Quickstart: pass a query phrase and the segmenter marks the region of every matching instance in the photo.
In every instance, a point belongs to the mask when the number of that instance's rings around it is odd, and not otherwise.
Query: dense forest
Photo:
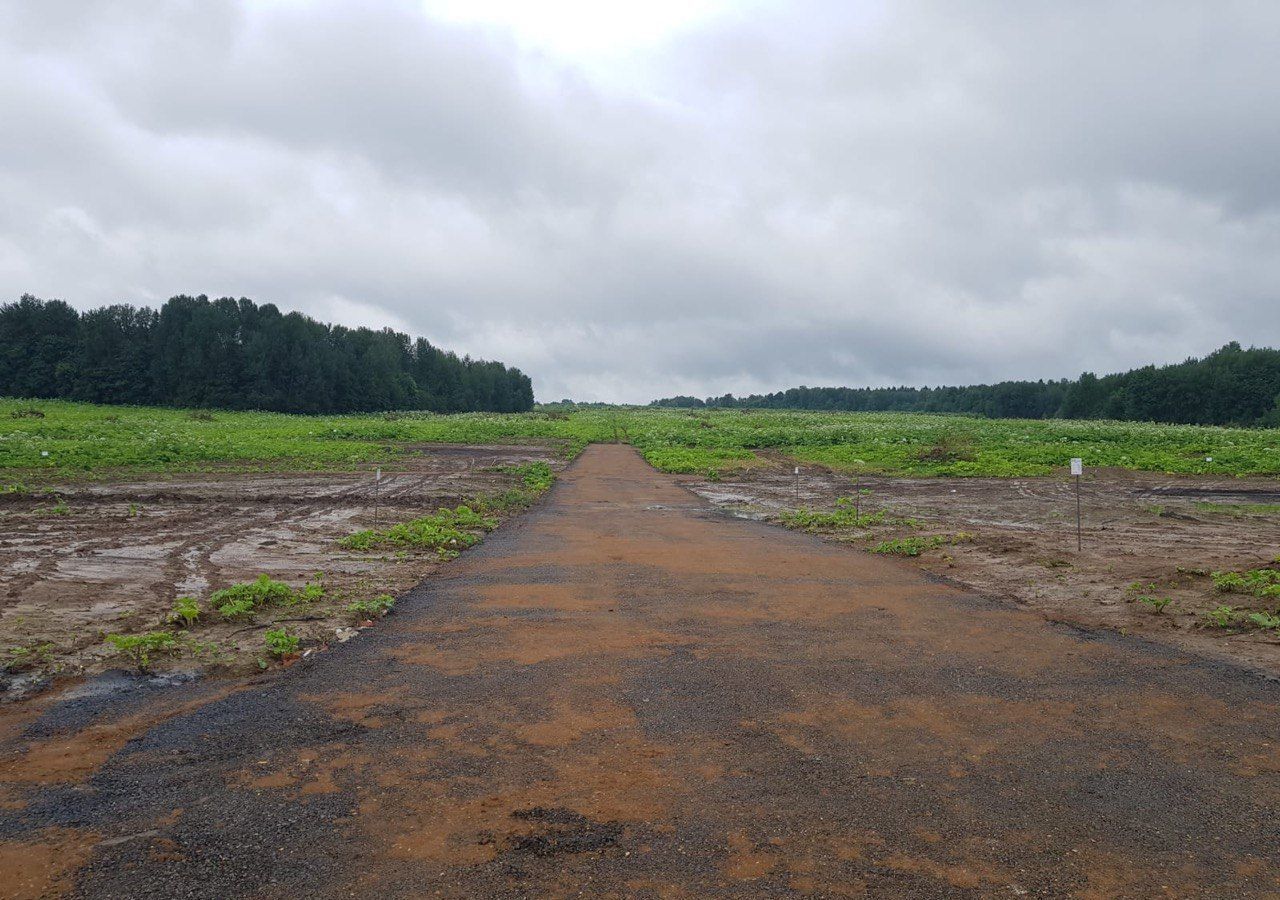
[[[243,299],[176,296],[156,310],[117,304],[81,313],[62,301],[23,296],[18,302],[0,305],[0,396],[58,398],[107,403],[324,413],[409,409],[451,412],[479,410],[502,412],[530,410],[534,400],[529,377],[500,363],[463,358],[390,329],[350,328],[322,323],[296,312],[283,314],[274,306]]]
[[[704,399],[682,396],[653,401],[652,406],[687,408],[716,407],[741,408],[777,408],[834,411],[905,411],[971,414],[994,418],[1031,418],[1108,419],[1173,423],[1280,427],[1280,350],[1253,348],[1244,350],[1234,341],[1206,357],[1164,366],[1150,366],[1100,377],[1086,371],[1078,380],[1013,381],[961,387],[817,388],[799,387],[775,393],[736,398],[732,394]]]

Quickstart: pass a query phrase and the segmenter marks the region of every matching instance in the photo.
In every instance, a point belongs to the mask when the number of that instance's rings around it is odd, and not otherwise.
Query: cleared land
[[[375,491],[373,470],[334,472],[195,473],[61,483],[54,494],[15,491],[0,497],[0,647],[8,648],[7,694],[31,691],[47,674],[90,674],[125,664],[104,636],[170,632],[179,643],[172,651],[154,654],[151,669],[175,673],[221,668],[244,671],[271,657],[263,641],[267,630],[283,628],[305,653],[346,639],[378,615],[351,611],[350,605],[404,592],[443,564],[439,552],[412,547],[353,548],[342,543],[350,534],[417,518],[519,488],[531,462],[559,469],[564,459],[555,449],[537,446],[437,445],[400,452],[389,462]],[[261,607],[249,614],[226,618],[207,602],[212,592],[265,575],[299,590],[309,583],[319,589],[315,599]],[[173,620],[175,600],[185,595],[197,601],[200,619],[189,623]],[[498,521],[514,510],[503,508],[492,515]]]
[[[298,589],[318,571],[325,597],[301,610],[276,606],[232,622],[205,615],[174,652],[157,655],[152,668],[254,667],[262,660],[267,627],[286,627],[302,653],[323,648],[364,619],[348,613],[348,605],[407,588],[439,565],[438,553],[384,546],[355,552],[339,540],[373,524],[372,472],[385,471],[383,522],[404,521],[509,489],[522,478],[512,467],[538,462],[559,465],[591,442],[629,441],[661,471],[685,474],[702,495],[745,514],[781,521],[792,513],[830,515],[862,485],[867,510],[884,512],[878,521],[816,529],[867,550],[888,542],[919,554],[915,561],[992,595],[1016,599],[1057,619],[1135,631],[1280,672],[1280,593],[1223,592],[1213,583],[1213,572],[1280,572],[1280,431],[1097,422],[995,421],[950,416],[548,407],[530,414],[307,416],[110,407],[45,401],[0,401],[0,651],[6,658],[5,685],[18,693],[52,673],[72,674],[121,664],[104,636],[181,630],[167,619],[177,598],[190,593],[207,606],[209,592],[265,574]],[[1063,469],[1072,455],[1085,458],[1086,547],[1077,555],[1070,532],[1075,505]],[[805,468],[798,495],[790,471],[797,462]]]
[[[1274,479],[1171,476],[1118,469],[1090,470],[1082,483],[1083,551],[1077,553],[1075,485],[1065,476],[1033,478],[904,478],[860,476],[809,465],[795,478],[792,458],[775,455],[764,462],[712,480],[687,475],[685,481],[694,491],[735,515],[806,529],[859,549],[909,553],[915,564],[993,597],[1009,599],[1059,621],[1138,634],[1280,674],[1280,629],[1254,625],[1249,615],[1271,615],[1280,605],[1280,597],[1221,591],[1214,583],[1213,573],[1280,570],[1280,486]],[[861,519],[853,522],[853,499],[860,496]],[[1223,606],[1232,608],[1231,616],[1219,622]],[[796,507],[816,514],[796,517]]]
[[[932,579],[902,560],[853,552],[806,534],[724,516],[620,446],[594,446],[581,456],[544,503],[408,595],[390,622],[324,657],[230,693],[207,682],[164,692],[139,682],[44,703],[11,723],[1,766],[0,860],[22,896],[68,889],[83,897],[260,896],[888,896],[1272,896],[1280,887],[1274,852],[1280,837],[1280,702],[1275,683],[1146,641],[1050,625],[1043,617]]]

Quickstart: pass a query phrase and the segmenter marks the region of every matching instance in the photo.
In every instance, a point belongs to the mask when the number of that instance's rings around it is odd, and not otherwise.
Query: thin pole
[[[1075,482],[1077,506],[1077,549],[1079,553],[1082,549],[1081,503],[1080,486],[1080,475],[1075,476]]]
[[[375,472],[374,499],[374,509],[375,529],[379,524],[379,496],[380,474],[380,469]]]

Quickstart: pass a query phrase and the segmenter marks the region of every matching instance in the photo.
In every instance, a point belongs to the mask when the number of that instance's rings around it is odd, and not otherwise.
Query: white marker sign
[[[1073,476],[1081,476],[1083,473],[1083,463],[1081,458],[1072,458],[1070,461],[1070,474]]]
[[[794,472],[795,476],[800,474],[800,469],[799,467],[795,467]]]
[[[375,476],[375,481],[380,483],[381,479],[381,472],[380,468],[377,468]]]

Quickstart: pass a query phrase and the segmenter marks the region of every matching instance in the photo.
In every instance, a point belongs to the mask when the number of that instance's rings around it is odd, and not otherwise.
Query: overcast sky
[[[627,4],[588,0],[169,0],[0,0],[0,300],[31,293],[84,308],[117,301],[157,304],[174,293],[245,296],[344,324],[391,325],[452,349],[518,365],[533,377],[538,399],[642,401],[677,393],[743,393],[794,386],[968,383],[1014,377],[1063,377],[1203,354],[1228,341],[1280,345],[1280,2],[863,1],[859,0],[654,0]]]

